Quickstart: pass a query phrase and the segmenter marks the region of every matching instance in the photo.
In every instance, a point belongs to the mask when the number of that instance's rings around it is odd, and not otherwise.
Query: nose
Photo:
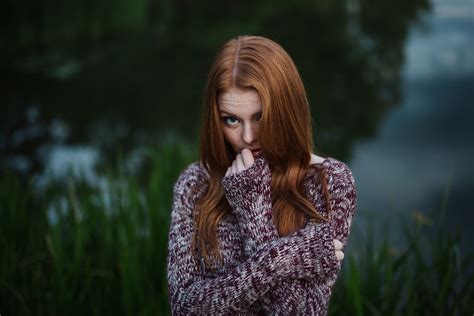
[[[258,137],[258,126],[257,126],[253,124],[244,124],[242,134],[242,139],[246,144],[250,145],[256,141]]]

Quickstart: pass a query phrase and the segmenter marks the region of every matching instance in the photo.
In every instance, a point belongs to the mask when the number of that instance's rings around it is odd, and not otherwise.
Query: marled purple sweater
[[[224,259],[222,264],[211,258],[211,269],[206,268],[203,258],[195,259],[191,254],[191,244],[194,231],[192,214],[196,204],[207,188],[208,175],[203,167],[197,163],[192,164],[184,170],[175,185],[173,207],[169,235],[167,270],[170,306],[174,315],[218,314],[251,315],[260,314],[283,315],[326,315],[331,292],[341,266],[335,255],[333,239],[340,240],[345,248],[355,209],[356,194],[353,176],[345,164],[330,157],[323,162],[330,194],[332,211],[329,222],[317,223],[310,219],[305,227],[285,237],[279,237],[272,219],[271,173],[267,163],[263,158],[257,158],[251,167],[237,174],[226,176],[222,180],[226,196],[233,211],[224,217],[217,227],[219,249]],[[322,215],[328,216],[321,184],[314,166],[307,171],[303,186],[305,195]]]

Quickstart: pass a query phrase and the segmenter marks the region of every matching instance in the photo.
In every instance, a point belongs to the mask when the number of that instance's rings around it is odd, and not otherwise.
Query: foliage
[[[128,176],[123,162],[108,174],[97,188],[92,188],[70,179],[67,186],[52,189],[39,198],[35,198],[31,184],[25,188],[14,176],[4,176],[0,181],[0,191],[2,195],[0,213],[1,220],[0,225],[0,304],[2,314],[51,315],[95,315],[114,314],[159,315],[168,313],[166,271],[167,237],[173,185],[179,173],[196,155],[191,148],[168,143],[155,150],[149,150],[148,157],[151,164],[148,175],[143,182],[137,177]]]
[[[119,159],[117,166],[106,171],[95,186],[87,185],[71,178],[65,186],[53,186],[38,196],[32,179],[26,184],[12,175],[3,175],[0,182],[0,313],[7,315],[101,315],[105,314],[162,315],[169,314],[166,273],[167,237],[173,185],[180,171],[197,157],[195,149],[181,143],[166,142],[157,148],[146,151],[147,162],[141,173],[131,174],[124,159]],[[445,231],[441,225],[432,223],[417,213],[415,224],[406,221],[400,226],[407,244],[403,250],[397,250],[390,239],[388,223],[383,226],[384,237],[380,243],[375,242],[374,223],[370,224],[364,239],[354,231],[331,301],[329,315],[402,315],[441,314],[446,315],[467,314],[474,300],[473,285],[474,274],[469,270],[474,254],[462,255],[458,247],[460,238]]]
[[[474,253],[461,252],[459,246],[461,241],[459,232],[454,235],[443,226],[442,218],[435,222],[418,212],[414,212],[414,223],[403,218],[397,226],[386,221],[379,234],[374,233],[375,224],[370,225],[366,237],[352,236],[355,244],[344,261],[342,274],[336,284],[331,300],[329,314],[336,315],[466,315],[472,312],[472,302],[474,302],[474,272],[470,266],[474,259]],[[394,230],[401,230],[405,241],[403,247],[395,247],[391,241],[390,226]],[[377,242],[375,235],[382,235],[381,242]]]

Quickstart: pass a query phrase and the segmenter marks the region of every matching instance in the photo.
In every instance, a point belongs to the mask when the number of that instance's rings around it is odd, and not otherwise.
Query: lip
[[[257,156],[257,155],[261,154],[262,150],[261,152],[261,148],[257,148],[259,149],[251,149],[251,151],[253,155],[253,156]]]
[[[256,156],[261,154],[262,152],[261,148],[257,148],[253,149],[249,148],[243,148],[246,149],[250,150],[253,156],[256,157]]]

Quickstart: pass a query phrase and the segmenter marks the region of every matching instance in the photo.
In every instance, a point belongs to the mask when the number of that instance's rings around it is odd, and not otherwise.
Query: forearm
[[[327,269],[331,265],[326,262],[324,271],[315,267],[315,262],[307,252],[312,251],[307,239],[303,239],[299,234],[294,234],[266,244],[258,249],[255,253],[237,266],[227,271],[225,275],[213,278],[207,278],[196,272],[197,265],[189,260],[181,260],[182,256],[178,252],[180,248],[171,244],[176,251],[170,255],[168,263],[169,271],[168,275],[171,306],[174,314],[192,314],[197,313],[202,314],[227,313],[245,310],[245,308],[261,298],[278,282],[284,279],[301,278],[308,277],[316,272],[321,273],[330,273]]]
[[[260,300],[263,308],[268,314],[275,315],[286,315],[290,314],[309,315],[321,315],[326,309],[325,305],[329,298],[332,284],[334,284],[341,267],[340,263],[337,259],[334,252],[333,234],[329,223],[317,223],[310,222],[311,227],[305,229],[305,233],[301,233],[307,241],[312,240],[313,245],[321,244],[319,247],[314,246],[312,254],[307,260],[311,262],[313,269],[304,274],[297,274],[285,278],[276,283]],[[301,269],[297,263],[297,269]]]
[[[334,252],[334,247],[332,241],[332,232],[328,223],[317,223],[310,222],[309,226],[299,232],[298,236],[300,240],[298,244],[292,246],[301,249],[301,257],[305,257],[304,247],[312,248],[312,256],[306,258],[307,263],[295,262],[295,268],[297,272],[282,279],[275,284],[265,295],[261,297],[260,302],[267,314],[276,315],[286,315],[290,314],[309,315],[320,315],[330,295],[330,286],[334,283],[340,268],[340,263],[336,258]],[[311,265],[313,269],[308,269],[306,264]],[[299,270],[304,273],[298,273]]]
[[[333,286],[336,281],[340,268],[340,262],[324,276],[320,275],[315,275],[305,279],[292,279],[288,278],[279,282],[261,298],[261,302],[263,307],[267,313],[272,315],[287,314],[294,314],[294,313],[306,315],[325,315]],[[342,244],[343,249],[345,249],[355,211],[356,194],[354,180],[349,169],[342,164],[338,163],[338,169],[344,172],[338,172],[337,177],[333,176],[330,190],[332,197],[332,203],[331,222],[323,223],[328,229],[322,230],[330,234],[331,239],[338,239]],[[318,208],[321,212],[326,212],[325,203],[316,197],[321,196],[321,192],[317,193],[313,184],[308,183],[308,197]]]
[[[271,189],[271,173],[266,161],[260,158],[255,160],[254,164],[250,167],[238,173],[227,176],[222,179],[222,183],[225,191],[226,197],[238,221],[243,240],[246,255],[248,256],[254,252],[257,248],[262,246],[269,242],[278,239],[278,233],[273,222],[272,200]]]
[[[277,271],[272,266],[267,264],[273,260],[279,261],[279,258],[273,258],[269,250],[262,250],[233,269],[229,271],[224,275],[214,278],[209,278],[199,275],[194,277],[178,269],[175,274],[169,275],[169,287],[170,303],[173,314],[181,315],[198,314],[223,314],[240,312],[245,311],[247,307],[259,299],[276,283],[279,278]]]
[[[256,249],[265,245],[279,238],[276,228],[273,222],[271,201],[267,201],[266,196],[257,196],[255,197],[251,197],[244,203],[242,203],[234,207],[234,213],[242,214],[246,214],[246,216],[237,216],[239,226],[243,240],[245,255],[249,256],[256,251]]]
[[[327,282],[320,282],[315,279],[286,279],[279,282],[268,291],[265,296],[261,298],[260,303],[266,315],[325,315],[331,292],[332,285],[334,284],[334,279]]]

